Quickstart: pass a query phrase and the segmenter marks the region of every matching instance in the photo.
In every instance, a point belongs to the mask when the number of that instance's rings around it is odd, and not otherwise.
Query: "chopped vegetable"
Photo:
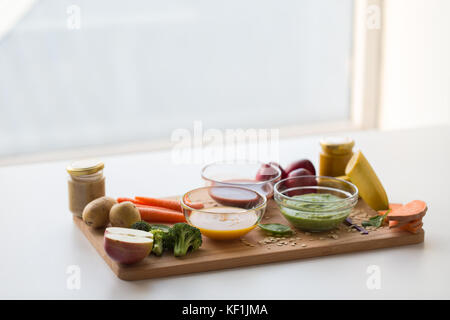
[[[154,233],[154,231],[162,232],[163,244],[163,248],[167,250],[172,250],[173,248],[173,237],[170,231],[171,227],[164,225],[156,224],[152,224],[151,226],[151,230],[150,232]]]
[[[189,250],[193,251],[199,248],[202,244],[202,237],[201,233],[199,229],[185,223],[176,223],[171,229],[169,233],[172,238],[173,242],[173,248],[175,257],[180,257],[186,255]]]
[[[135,204],[145,204],[135,199],[130,198],[126,197],[120,197],[116,199],[118,203],[126,202],[128,202],[126,201],[131,202]]]
[[[404,221],[409,221],[416,220],[422,218],[425,214],[427,210],[427,206],[425,202],[420,200],[414,200],[398,208],[391,211],[388,216],[389,220]]]
[[[163,232],[163,244],[165,249],[173,249],[173,240],[170,234],[170,231],[171,227],[166,225],[156,224],[151,224],[150,227],[151,228],[150,232],[152,232],[158,230]]]
[[[153,234],[153,243],[152,254],[153,252],[156,256],[160,256],[163,254],[165,246],[164,245],[164,239],[166,236],[165,232],[159,229],[155,229],[150,232]]]
[[[351,182],[357,186],[361,197],[371,208],[377,211],[380,210],[388,210],[388,198],[384,188],[371,165],[364,156],[360,150],[352,156],[347,165],[345,172],[346,176],[350,177]]]
[[[410,226],[410,224],[406,224],[408,225],[404,226],[404,229],[410,232],[416,234],[414,233],[418,233],[421,229],[423,225],[422,221],[419,225],[415,226]]]
[[[389,209],[387,210],[379,210],[378,213],[379,215],[383,215],[390,209],[392,210],[397,209],[402,206],[403,206],[403,204],[395,203],[389,203]]]
[[[259,227],[265,232],[271,235],[278,236],[282,236],[289,235],[293,234],[293,230],[288,226],[282,224],[276,223],[272,223],[270,224],[258,224]]]
[[[144,221],[139,221],[135,223],[131,226],[132,229],[136,229],[149,232],[151,230],[151,226],[148,222]]]
[[[397,228],[402,227],[408,225],[412,227],[414,227],[422,223],[422,219],[419,219],[408,222],[402,222],[393,220],[389,221],[389,228]]]
[[[416,233],[422,228],[423,224],[422,220],[420,219],[405,223],[400,223],[397,221],[389,221],[389,227],[394,229],[395,230],[405,230],[414,233]]]
[[[394,203],[389,203],[390,212],[387,217],[389,221],[389,228],[396,230],[403,230],[408,231],[414,233],[418,233],[423,225],[422,219],[426,212],[427,208],[425,202],[419,200],[415,200],[405,205]],[[386,211],[379,211],[380,216],[381,215],[386,213]],[[418,217],[417,220],[413,218]]]
[[[368,219],[370,220],[366,221],[363,221],[362,224],[363,227],[372,226],[376,227],[377,228],[381,227],[384,222],[386,219],[391,209],[389,209],[385,214],[381,215],[376,215]]]
[[[181,206],[179,201],[178,200],[168,199],[162,199],[146,197],[140,197],[139,196],[135,197],[135,199],[143,204],[170,209],[175,211],[182,212]]]
[[[150,230],[156,230],[158,229],[163,231],[164,232],[168,233],[170,231],[170,227],[166,225],[156,224],[151,224],[150,226]]]
[[[362,234],[366,234],[366,236],[369,232],[361,226],[352,223],[354,222],[350,219],[352,218],[347,217],[344,222],[348,225],[354,228],[360,232]]]
[[[174,210],[163,208],[154,207],[146,206],[137,206],[141,216],[141,219],[150,222],[165,222],[170,223],[185,222],[186,220],[184,215],[180,212]]]
[[[169,226],[157,224],[150,224],[145,221],[140,221],[133,224],[131,228],[145,231],[153,233],[153,238],[154,240],[152,252],[159,256],[163,253],[163,249],[172,249],[173,245],[173,242],[169,233],[171,228]]]

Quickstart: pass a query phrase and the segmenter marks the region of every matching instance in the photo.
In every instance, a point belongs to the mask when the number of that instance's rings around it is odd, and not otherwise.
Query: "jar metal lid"
[[[76,176],[89,175],[98,172],[104,168],[104,163],[101,161],[94,159],[90,159],[88,160],[82,160],[76,161],[70,164],[66,169],[69,174]]]
[[[335,136],[337,137],[329,137],[321,139],[320,143],[324,152],[335,155],[342,155],[350,153],[355,143],[353,139],[349,137]]]

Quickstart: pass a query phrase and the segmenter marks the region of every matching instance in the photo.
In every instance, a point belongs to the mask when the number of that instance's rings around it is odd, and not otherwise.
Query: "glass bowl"
[[[205,236],[212,239],[221,240],[236,239],[246,234],[254,228],[255,228],[265,213],[267,201],[265,196],[253,190],[241,187],[231,186],[208,186],[192,190],[184,194],[181,199],[181,204],[183,212],[188,223],[200,229],[201,233]]]
[[[304,231],[317,232],[330,230],[339,226],[351,212],[358,200],[358,188],[353,184],[344,180],[332,177],[307,175],[284,179],[275,184],[274,191],[274,198],[278,205],[283,216],[296,228]]]
[[[234,161],[236,162],[215,162],[205,166],[201,172],[202,177],[205,181],[207,186],[234,186],[248,188],[264,195],[268,198],[273,197],[273,187],[276,182],[280,180],[281,176],[281,172],[279,168],[273,165],[267,164],[260,162]],[[264,164],[265,167],[262,171],[260,170]]]

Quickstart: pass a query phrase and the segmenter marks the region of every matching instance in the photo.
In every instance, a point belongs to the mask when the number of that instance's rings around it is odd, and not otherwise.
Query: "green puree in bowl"
[[[298,195],[291,198],[296,200],[284,200],[280,204],[279,202],[280,210],[286,219],[297,228],[308,231],[325,231],[335,228],[350,214],[351,210],[345,200],[334,195],[326,193],[309,193],[311,194]]]

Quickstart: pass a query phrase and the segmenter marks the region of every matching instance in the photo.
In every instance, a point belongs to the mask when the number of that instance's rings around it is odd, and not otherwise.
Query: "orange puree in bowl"
[[[253,229],[256,225],[258,220],[258,216],[254,210],[247,210],[240,208],[225,206],[221,206],[219,207],[213,207],[208,209],[208,212],[204,212],[196,211],[192,212],[189,218],[190,222],[196,227],[199,228],[202,234],[212,239],[225,240],[238,238],[244,235]]]

